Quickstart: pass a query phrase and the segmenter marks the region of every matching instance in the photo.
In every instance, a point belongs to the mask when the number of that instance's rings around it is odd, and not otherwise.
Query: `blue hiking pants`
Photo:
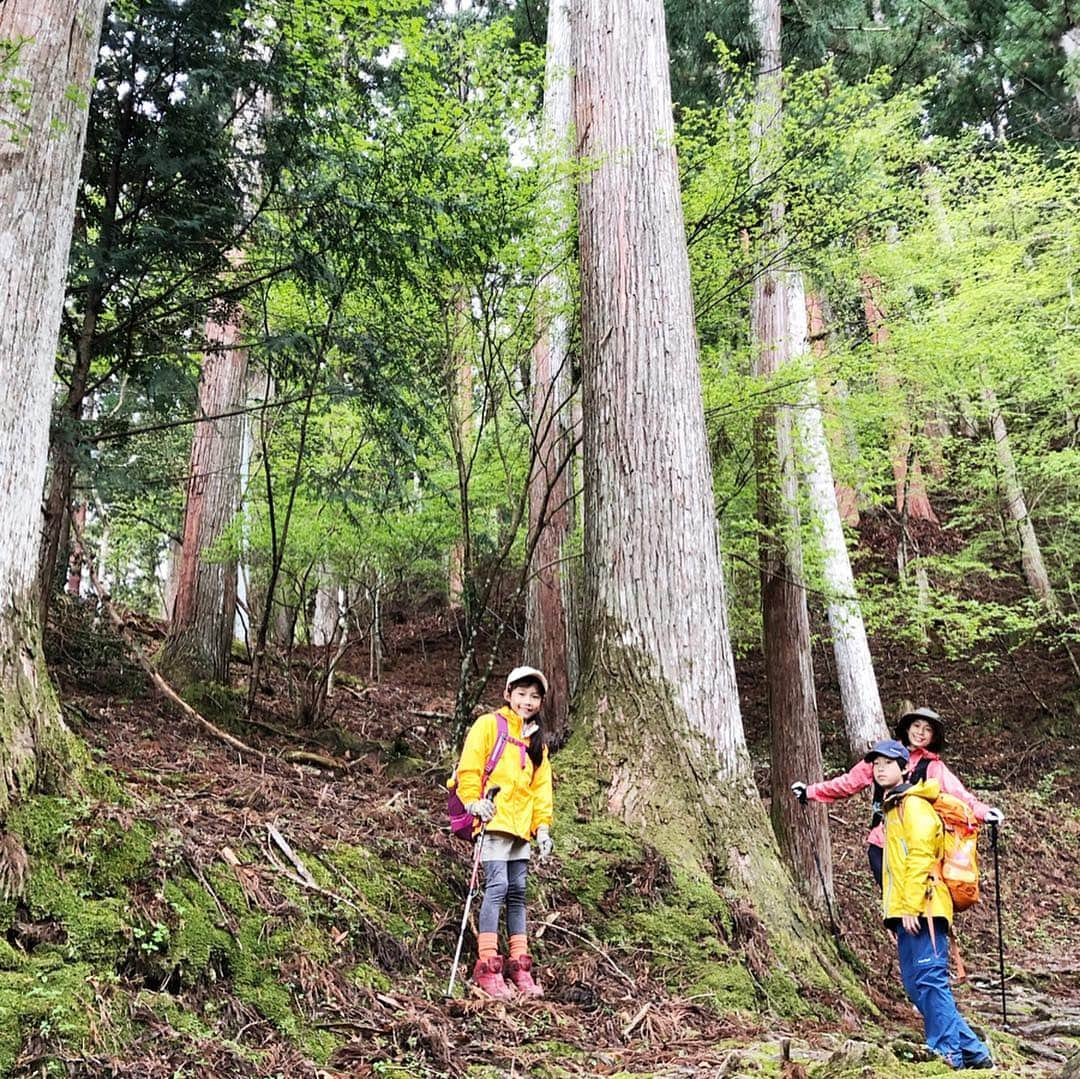
[[[949,983],[947,964],[948,954],[948,924],[945,919],[935,919],[933,942],[926,918],[921,918],[919,933],[910,935],[901,925],[896,927],[900,968],[904,987],[910,1000],[918,1009],[924,1019],[925,1039],[928,1047],[956,1069],[989,1059],[990,1051],[959,1014]]]
[[[483,862],[485,883],[484,895],[479,915],[478,931],[482,933],[498,933],[501,909],[506,905],[507,937],[526,933],[525,899],[528,862],[527,858],[509,861],[487,861]]]

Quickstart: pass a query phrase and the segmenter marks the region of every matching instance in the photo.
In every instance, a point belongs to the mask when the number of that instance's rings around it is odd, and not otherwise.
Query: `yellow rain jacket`
[[[504,750],[487,783],[487,789],[497,786],[501,788],[495,800],[496,815],[488,824],[489,831],[503,833],[530,840],[541,825],[551,826],[553,814],[552,774],[546,747],[540,766],[535,768],[528,754],[514,740],[528,746],[530,739],[522,737],[523,721],[508,705],[498,711],[506,718],[509,737]],[[483,771],[496,742],[498,723],[495,713],[480,715],[468,732],[456,774],[458,796],[465,805],[480,798]]]
[[[939,784],[935,779],[916,784],[893,801],[887,800],[884,819],[883,914],[886,923],[893,925],[904,915],[941,917],[951,922],[953,911],[952,899],[940,871],[944,848],[943,824],[932,805],[939,793]]]

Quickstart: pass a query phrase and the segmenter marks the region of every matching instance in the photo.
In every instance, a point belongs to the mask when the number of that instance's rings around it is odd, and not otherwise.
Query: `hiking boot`
[[[503,958],[497,955],[485,960],[477,960],[473,972],[473,982],[484,994],[495,999],[506,1000],[512,999],[514,994],[503,978]]]
[[[533,964],[532,958],[527,955],[516,958],[511,957],[508,962],[508,975],[510,980],[519,992],[528,997],[543,997],[543,990],[534,980],[531,973]]]
[[[989,1056],[985,1056],[964,1064],[965,1070],[990,1070],[994,1069],[994,1060]]]

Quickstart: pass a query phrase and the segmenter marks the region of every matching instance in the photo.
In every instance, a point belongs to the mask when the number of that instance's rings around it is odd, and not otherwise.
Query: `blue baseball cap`
[[[907,748],[901,742],[894,740],[882,740],[875,743],[862,759],[867,762],[871,762],[878,757],[882,757],[896,761],[904,765],[908,763],[910,754]]]

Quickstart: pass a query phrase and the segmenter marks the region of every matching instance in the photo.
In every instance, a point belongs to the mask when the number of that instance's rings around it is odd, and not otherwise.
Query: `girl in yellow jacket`
[[[983,1069],[993,1067],[989,1049],[958,1013],[948,978],[948,933],[953,913],[952,899],[940,872],[944,848],[944,834],[941,820],[932,805],[940,792],[936,779],[914,784],[902,782],[909,755],[907,747],[895,740],[877,742],[864,759],[872,765],[874,781],[884,789],[883,915],[885,923],[895,934],[904,989],[923,1017],[926,1045],[953,1068]]]
[[[479,915],[478,959],[473,972],[473,980],[487,995],[504,1000],[515,996],[503,973],[517,991],[528,996],[542,997],[542,990],[533,977],[533,962],[528,953],[525,910],[527,870],[534,836],[540,857],[544,860],[552,851],[550,832],[553,806],[551,769],[539,714],[548,688],[545,675],[532,667],[517,667],[507,677],[504,690],[505,705],[498,712],[479,716],[468,732],[456,775],[457,793],[469,813],[487,824],[480,856],[484,866],[484,896]],[[504,748],[485,784],[484,771],[498,738],[499,714],[506,720],[508,738]],[[509,954],[506,966],[498,950],[499,919],[505,905]],[[485,797],[485,790],[500,787],[496,800]]]

